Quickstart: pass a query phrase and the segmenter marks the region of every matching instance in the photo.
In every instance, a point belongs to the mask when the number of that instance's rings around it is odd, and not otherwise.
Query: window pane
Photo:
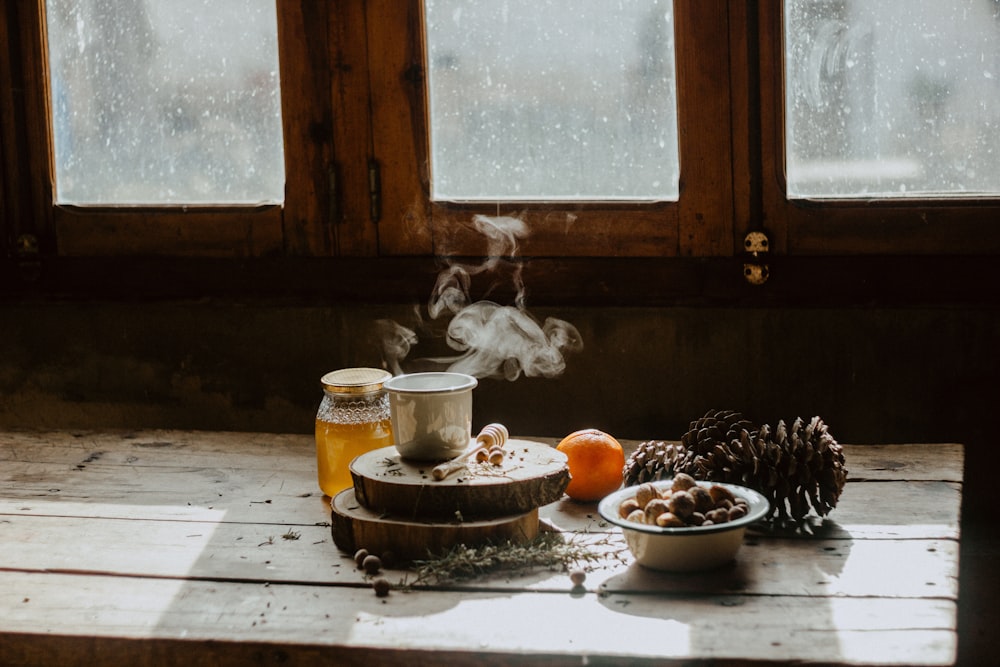
[[[47,0],[56,172],[56,197],[58,203],[88,205],[141,204],[249,204],[277,202],[283,199],[284,173],[277,53],[276,7],[272,0]]]
[[[789,196],[796,197],[892,197],[1000,193],[1000,7],[992,0],[949,2],[935,0],[785,0],[787,164]]]
[[[678,163],[672,1],[609,2],[605,0],[510,0],[478,3],[467,0],[425,0],[431,145],[432,199],[444,200],[676,200],[678,195]]]

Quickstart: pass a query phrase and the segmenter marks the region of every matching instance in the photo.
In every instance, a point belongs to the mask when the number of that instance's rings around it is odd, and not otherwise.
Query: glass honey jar
[[[341,491],[352,486],[349,464],[357,456],[375,449],[391,446],[393,442],[390,415],[389,399],[383,388],[383,383],[393,376],[385,370],[373,368],[348,368],[329,372],[321,378],[324,395],[316,416],[315,431],[319,487],[326,495],[332,497]]]

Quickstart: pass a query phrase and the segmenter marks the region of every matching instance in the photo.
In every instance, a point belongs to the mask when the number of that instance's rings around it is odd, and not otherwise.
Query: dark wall
[[[534,311],[537,320],[555,316],[577,327],[583,341],[583,351],[566,356],[566,371],[557,378],[482,379],[475,393],[476,422],[501,421],[520,434],[558,436],[583,427],[598,427],[624,438],[679,438],[688,422],[711,408],[734,408],[761,422],[821,415],[841,442],[959,441],[970,445],[970,462],[994,461],[991,421],[1000,392],[1000,310],[989,308],[756,308],[742,307],[580,308]],[[182,301],[152,303],[51,301],[5,303],[0,318],[0,428],[172,428],[309,432],[320,396],[319,377],[326,371],[345,366],[382,364],[374,322],[388,318],[412,327],[415,318],[413,305],[321,307],[278,302]],[[452,352],[423,331],[424,340],[412,350],[403,368],[420,369],[418,357]]]

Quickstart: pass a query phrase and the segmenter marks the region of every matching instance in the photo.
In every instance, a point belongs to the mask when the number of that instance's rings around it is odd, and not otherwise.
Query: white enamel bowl
[[[621,528],[629,548],[638,563],[650,569],[678,572],[686,572],[716,568],[733,560],[742,545],[746,529],[751,524],[764,518],[770,510],[769,502],[763,495],[751,489],[736,485],[699,481],[698,485],[708,488],[716,484],[728,488],[734,495],[746,499],[749,510],[746,515],[730,522],[707,526],[673,527],[666,528],[629,521],[619,516],[619,507],[626,500],[635,497],[637,486],[623,488],[602,499],[597,508],[603,520]],[[652,482],[659,492],[672,486],[672,479]]]

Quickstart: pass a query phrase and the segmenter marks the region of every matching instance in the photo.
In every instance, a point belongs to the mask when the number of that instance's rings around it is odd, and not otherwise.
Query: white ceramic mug
[[[478,384],[477,378],[466,374],[447,372],[423,372],[396,376],[386,381],[383,386],[389,397],[393,437],[396,448],[404,458],[419,460],[438,461],[457,457],[471,445],[472,391]]]

